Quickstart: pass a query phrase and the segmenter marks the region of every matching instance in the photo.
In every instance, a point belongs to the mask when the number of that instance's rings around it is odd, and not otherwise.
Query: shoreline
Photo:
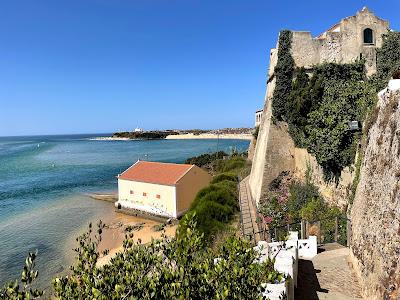
[[[246,140],[250,140],[254,137],[253,136],[252,134],[225,134],[205,133],[196,135],[191,133],[187,134],[175,135],[168,135],[165,139],[171,140],[196,139],[227,139]]]
[[[135,141],[158,140],[187,140],[192,139],[190,140],[197,139],[222,139],[245,140],[253,140],[253,134],[224,134],[206,133],[198,134],[198,135],[191,133],[187,133],[189,134],[169,135],[164,138],[154,139],[135,139],[119,137],[98,137],[88,138],[88,140],[93,141]]]
[[[114,211],[113,217],[103,222],[107,226],[103,231],[101,244],[99,246],[99,253],[106,249],[110,250],[108,254],[99,258],[97,264],[98,266],[102,266],[110,262],[111,259],[118,253],[123,250],[123,242],[127,233],[126,228],[135,228],[129,233],[133,233],[133,241],[145,244],[150,242],[154,239],[160,239],[162,234],[164,234],[169,237],[173,237],[176,231],[177,225],[165,225],[164,230],[156,231],[154,227],[164,223],[157,221],[125,214]]]
[[[159,239],[165,230],[165,235],[169,237],[174,236],[177,226],[176,224],[166,224],[166,221],[159,221],[155,219],[148,218],[144,215],[132,215],[117,211],[114,206],[114,204],[118,199],[118,192],[113,192],[111,193],[91,193],[87,194],[92,200],[110,202],[110,213],[102,216],[103,223],[107,226],[103,229],[102,240],[99,246],[99,251],[100,253],[105,250],[109,250],[108,254],[99,258],[97,263],[99,267],[108,263],[117,253],[123,250],[123,242],[127,233],[126,229],[130,227],[135,229],[129,232],[133,234],[134,243],[140,240],[142,244],[150,243],[152,239]],[[154,230],[155,227],[162,224],[165,224],[164,230],[158,231]]]

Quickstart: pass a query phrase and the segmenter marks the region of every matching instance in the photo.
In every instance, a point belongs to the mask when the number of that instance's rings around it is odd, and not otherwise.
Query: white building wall
[[[177,217],[176,206],[176,190],[175,186],[162,185],[156,184],[139,182],[121,179],[118,179],[118,201],[116,205],[120,204],[123,208],[132,208],[167,217]],[[161,198],[156,198],[158,194]]]

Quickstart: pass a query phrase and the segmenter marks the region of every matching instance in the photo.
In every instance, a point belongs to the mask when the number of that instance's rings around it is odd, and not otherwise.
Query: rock
[[[400,90],[394,91],[396,86],[400,87],[400,80],[391,80],[388,88],[380,92],[378,104],[379,110],[378,116],[368,133],[367,143],[361,168],[360,178],[351,212],[352,231],[351,250],[351,257],[356,271],[361,280],[362,292],[365,299],[399,299],[400,293],[400,165]]]

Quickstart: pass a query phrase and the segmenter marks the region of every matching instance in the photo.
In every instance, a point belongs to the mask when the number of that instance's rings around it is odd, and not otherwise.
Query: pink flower
[[[266,222],[268,224],[272,222],[273,220],[273,218],[268,216],[266,217],[264,217],[264,222]]]

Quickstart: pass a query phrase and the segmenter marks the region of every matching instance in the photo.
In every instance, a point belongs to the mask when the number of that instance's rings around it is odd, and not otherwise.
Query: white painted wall
[[[115,205],[121,204],[121,207],[138,209],[159,215],[169,217],[177,217],[176,206],[176,190],[175,186],[162,185],[156,184],[133,181],[121,179],[118,179],[118,201]],[[161,195],[159,200],[156,195]],[[134,194],[130,194],[132,190]],[[146,196],[142,195],[146,192]]]

